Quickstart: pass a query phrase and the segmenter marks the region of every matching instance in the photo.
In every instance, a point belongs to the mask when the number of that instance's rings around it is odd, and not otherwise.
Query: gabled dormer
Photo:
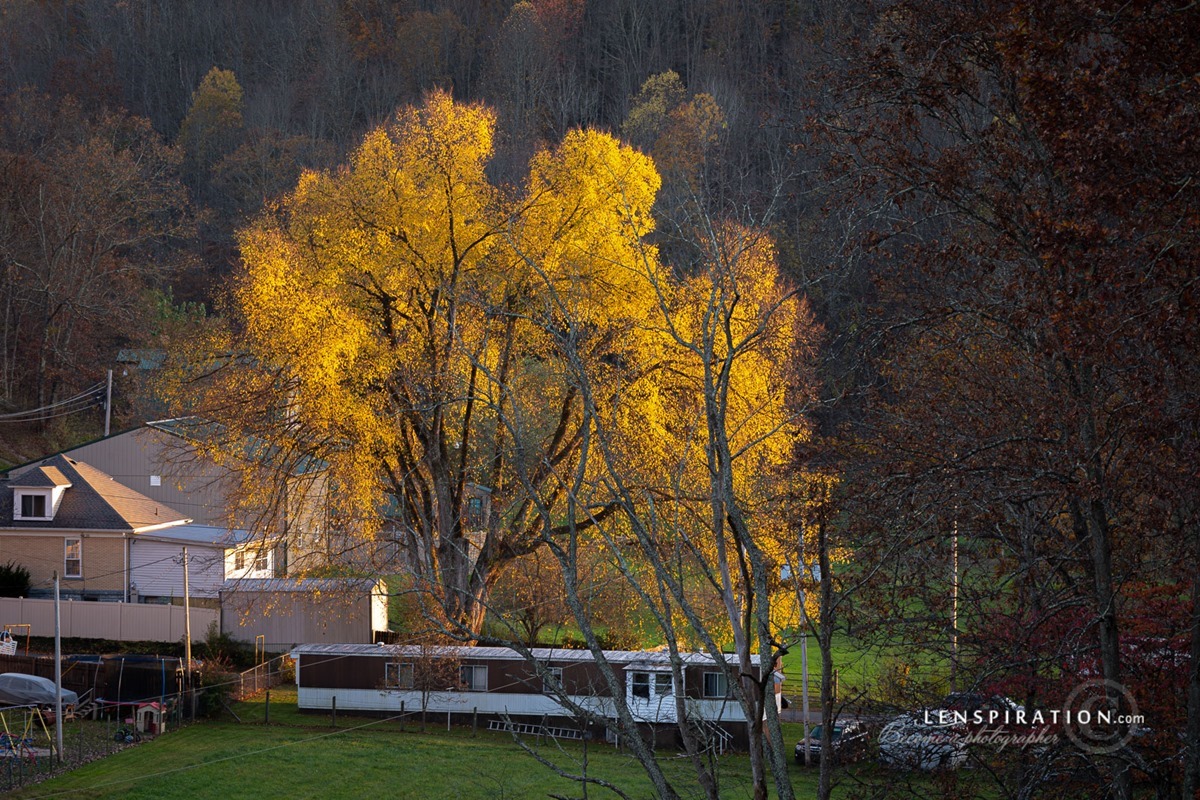
[[[73,485],[57,467],[43,466],[36,469],[31,470],[13,483],[13,521],[53,521],[65,491]]]

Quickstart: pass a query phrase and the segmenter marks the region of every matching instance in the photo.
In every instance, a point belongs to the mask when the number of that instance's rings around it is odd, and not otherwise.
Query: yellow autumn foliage
[[[649,238],[656,229],[651,211],[661,182],[651,158],[601,132],[580,129],[532,158],[526,186],[501,192],[486,175],[497,121],[492,110],[435,92],[366,136],[342,169],[302,174],[294,191],[239,235],[243,267],[232,293],[238,336],[220,345],[230,356],[192,396],[193,406],[237,437],[255,436],[321,467],[329,532],[369,538],[382,524],[394,527],[422,584],[444,603],[447,618],[479,629],[483,599],[505,563],[535,550],[548,525],[587,522],[614,500],[613,469],[664,511],[663,547],[688,539],[697,553],[711,555],[724,532],[709,510],[714,457],[708,420],[719,419],[733,457],[732,486],[751,518],[756,542],[776,570],[796,545],[779,512],[778,474],[803,431],[790,398],[811,326],[800,299],[781,282],[771,242],[761,232],[727,223],[708,231],[704,263],[684,273],[665,267]],[[467,530],[462,510],[470,486],[485,486],[492,509],[484,530]],[[607,461],[582,449],[599,432],[611,447]],[[274,485],[257,499],[268,504],[287,494]],[[703,564],[692,563],[690,580],[703,586]],[[777,581],[783,619],[788,593]]]

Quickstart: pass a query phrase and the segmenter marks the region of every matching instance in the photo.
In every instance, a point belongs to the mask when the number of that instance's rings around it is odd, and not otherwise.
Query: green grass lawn
[[[142,798],[160,800],[206,798],[357,798],[375,796],[394,798],[514,798],[547,797],[551,792],[581,797],[579,786],[554,774],[518,748],[507,735],[458,727],[447,733],[444,718],[431,717],[426,734],[418,733],[418,724],[339,715],[335,728],[328,716],[299,714],[293,688],[272,691],[269,725],[263,725],[266,709],[262,698],[234,706],[240,725],[226,713],[220,720],[192,725],[85,765],[65,775],[9,795],[15,798]],[[560,749],[545,744],[541,750],[571,771],[579,772],[586,756],[588,773],[618,784],[633,797],[652,797],[651,786],[635,759],[604,744],[571,742]],[[720,759],[720,777],[724,797],[750,797],[747,757],[733,753]],[[668,774],[685,795],[696,786],[688,763],[672,754],[662,759]],[[814,795],[816,772],[791,765],[799,797]],[[616,797],[611,793],[592,786],[589,798]],[[784,737],[790,743],[800,735],[789,725]]]

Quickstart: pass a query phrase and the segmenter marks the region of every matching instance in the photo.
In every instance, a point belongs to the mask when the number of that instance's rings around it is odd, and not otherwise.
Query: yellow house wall
[[[124,590],[125,559],[123,538],[93,534],[56,533],[41,535],[18,534],[0,536],[0,563],[15,562],[30,570],[32,586],[43,588],[51,586],[55,569],[62,577],[62,588],[69,591]],[[82,578],[68,578],[63,576],[65,548],[64,539],[82,537]]]

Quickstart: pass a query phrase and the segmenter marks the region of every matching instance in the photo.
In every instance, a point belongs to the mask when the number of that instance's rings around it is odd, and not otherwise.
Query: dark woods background
[[[435,87],[490,104],[500,115],[495,178],[518,186],[530,154],[579,125],[611,130],[654,157],[663,176],[659,246],[686,265],[689,244],[672,238],[672,221],[690,207],[770,226],[785,273],[802,288],[824,330],[814,436],[797,455],[797,468],[827,469],[841,481],[826,520],[853,559],[830,620],[872,646],[919,647],[952,660],[958,685],[1002,692],[1033,706],[1055,707],[1086,676],[1128,685],[1148,723],[1135,748],[1079,766],[1015,764],[1000,782],[1015,796],[1083,796],[1053,776],[1169,796],[1191,796],[1200,784],[1200,559],[1197,328],[1200,11],[1182,2],[738,2],[734,0],[453,2],[161,0],[10,0],[0,6],[0,393],[6,411],[51,406],[100,381],[122,347],[167,347],[220,302],[223,278],[236,269],[235,231],[294,185],[302,168],[334,168],[367,131]],[[50,451],[96,423],[50,413],[24,434],[1,431],[11,461]],[[949,645],[951,541],[961,553],[957,650]],[[920,700],[921,685],[898,682]]]

